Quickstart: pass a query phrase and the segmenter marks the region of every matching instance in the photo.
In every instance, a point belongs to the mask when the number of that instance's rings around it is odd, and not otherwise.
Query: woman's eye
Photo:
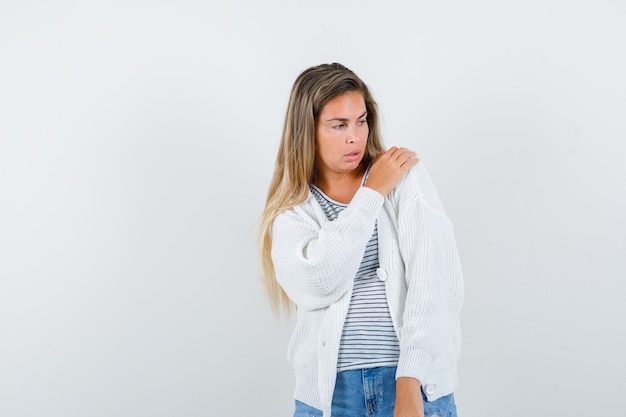
[[[346,125],[342,124],[337,125],[333,126],[334,129],[341,129]]]
[[[361,126],[367,123],[367,120],[365,119],[361,120],[360,120],[357,122],[359,126]]]

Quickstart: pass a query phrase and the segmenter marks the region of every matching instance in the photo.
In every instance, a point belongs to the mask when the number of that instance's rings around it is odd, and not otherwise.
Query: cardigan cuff
[[[354,207],[358,207],[358,210],[362,212],[367,219],[376,219],[384,203],[385,199],[381,194],[373,189],[363,186],[361,186],[350,202],[349,206]]]
[[[425,350],[418,348],[410,348],[402,349],[402,347],[397,367],[396,378],[403,377],[411,377],[417,379],[423,383],[428,370],[433,360],[430,354],[428,354]]]

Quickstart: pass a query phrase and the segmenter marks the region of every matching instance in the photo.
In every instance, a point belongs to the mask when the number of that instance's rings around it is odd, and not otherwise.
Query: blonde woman
[[[264,282],[273,305],[277,311],[297,313],[297,322],[288,350],[288,356],[296,374],[295,416],[370,417],[457,416],[453,393],[457,385],[457,361],[460,345],[459,317],[463,296],[463,282],[452,226],[423,165],[412,151],[394,146],[384,152],[380,133],[377,106],[367,87],[357,75],[342,65],[334,63],[308,68],[296,79],[290,97],[281,141],[260,229],[261,253]]]

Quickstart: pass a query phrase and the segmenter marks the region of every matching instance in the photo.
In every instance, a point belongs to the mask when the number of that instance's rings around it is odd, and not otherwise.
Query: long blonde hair
[[[357,91],[361,93],[365,101],[369,131],[363,163],[368,165],[382,152],[382,140],[380,134],[377,105],[364,82],[353,72],[341,64],[333,63],[311,67],[299,75],[292,88],[285,118],[282,136],[264,210],[261,219],[259,237],[261,264],[263,282],[273,310],[279,314],[284,311],[288,316],[292,309],[293,304],[276,280],[274,267],[271,256],[272,240],[272,226],[275,219],[280,213],[305,201],[309,192],[308,186],[316,174],[316,145],[315,130],[317,117],[328,102],[335,97],[350,91]]]

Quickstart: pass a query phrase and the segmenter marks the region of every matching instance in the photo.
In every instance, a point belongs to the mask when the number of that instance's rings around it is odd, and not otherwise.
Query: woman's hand
[[[414,378],[406,377],[399,377],[396,382],[396,397],[394,411],[394,417],[424,417],[424,406],[421,391],[421,385],[420,381]]]
[[[394,146],[388,150],[380,154],[371,167],[365,186],[373,189],[386,197],[392,191],[409,169],[416,165],[419,161],[415,153],[405,148],[398,148]]]

